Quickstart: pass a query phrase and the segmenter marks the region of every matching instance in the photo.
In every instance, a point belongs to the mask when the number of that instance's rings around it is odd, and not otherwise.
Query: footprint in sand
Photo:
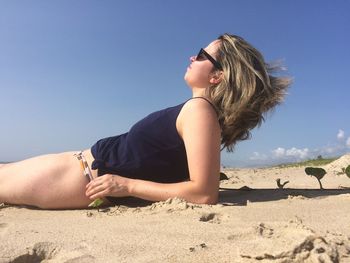
[[[267,224],[263,223],[243,229],[239,230],[235,233],[230,235],[227,239],[244,244],[239,249],[241,258],[248,259],[253,262],[257,261],[300,262],[344,262],[348,262],[349,252],[348,248],[350,243],[346,236],[332,234],[324,235],[317,233],[313,230],[306,227],[300,218],[295,218],[287,224],[275,222]]]
[[[40,242],[35,244],[32,248],[28,248],[16,255],[11,257],[13,258],[9,261],[12,262],[42,262],[42,261],[51,259],[56,255],[59,250],[59,248],[54,244],[50,242]]]
[[[25,249],[25,251],[13,257],[10,261],[14,263],[27,262],[44,262],[52,260],[56,262],[77,263],[91,263],[96,261],[94,257],[85,253],[75,250],[71,250],[71,251],[63,249],[60,245],[49,242],[40,242],[35,244],[30,248]]]
[[[265,225],[264,223],[260,223],[256,228],[255,226],[255,230],[258,235],[262,237],[269,238],[271,238],[272,237],[274,233],[274,229]]]
[[[204,222],[215,223],[220,224],[222,222],[222,218],[221,214],[217,213],[204,213],[200,216],[199,221]]]
[[[254,256],[246,254],[245,255],[241,254],[241,258],[247,258],[256,260],[260,261],[267,260],[273,260],[287,262],[336,262],[340,262],[339,258],[343,258],[343,255],[339,255],[341,250],[340,246],[332,242],[327,241],[324,237],[320,236],[311,236],[313,235],[307,237],[298,244],[290,247],[286,247],[285,251],[274,253],[263,253],[260,255],[254,255]],[[347,258],[346,254],[344,258]]]

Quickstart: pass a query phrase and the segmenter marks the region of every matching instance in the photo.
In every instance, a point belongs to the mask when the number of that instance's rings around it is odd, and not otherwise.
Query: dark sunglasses
[[[208,59],[217,69],[222,70],[222,67],[220,63],[219,63],[210,55],[209,55],[202,47],[197,55],[195,60],[200,61],[202,61]]]

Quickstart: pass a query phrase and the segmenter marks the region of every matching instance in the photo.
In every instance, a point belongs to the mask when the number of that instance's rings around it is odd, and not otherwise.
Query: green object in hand
[[[94,208],[98,207],[103,204],[103,200],[99,198],[97,199],[96,199],[88,205],[88,207],[92,207]]]

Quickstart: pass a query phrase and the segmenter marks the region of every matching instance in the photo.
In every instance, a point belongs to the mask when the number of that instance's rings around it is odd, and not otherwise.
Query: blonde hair
[[[228,34],[224,34],[217,38],[221,41],[216,54],[216,60],[222,65],[223,71],[223,79],[219,84],[209,87],[206,91],[206,95],[216,108],[218,115],[221,128],[221,141],[223,148],[232,151],[237,141],[245,140],[251,137],[251,130],[263,122],[265,113],[272,109],[283,101],[287,89],[291,83],[291,77],[272,76],[272,74],[283,69],[279,64],[274,65],[265,63],[264,59],[260,52],[242,38],[238,36]]]

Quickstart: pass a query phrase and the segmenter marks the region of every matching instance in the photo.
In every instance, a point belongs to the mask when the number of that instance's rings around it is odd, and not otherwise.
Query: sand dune
[[[342,158],[326,167],[328,172],[322,180],[324,190],[320,190],[316,179],[305,174],[304,167],[294,168],[240,169],[228,169],[224,171],[230,179],[221,182],[220,201],[218,205],[196,205],[177,198],[151,204],[133,199],[122,200],[118,206],[97,210],[51,211],[37,210],[26,207],[0,205],[0,262],[230,262],[350,262],[350,178],[338,172],[338,167],[345,165]],[[276,181],[279,177],[281,182],[290,181],[282,189],[278,189]]]
[[[329,173],[341,173],[343,168],[346,168],[349,164],[350,166],[350,154],[347,154],[343,156],[329,164],[324,166],[324,169]]]

